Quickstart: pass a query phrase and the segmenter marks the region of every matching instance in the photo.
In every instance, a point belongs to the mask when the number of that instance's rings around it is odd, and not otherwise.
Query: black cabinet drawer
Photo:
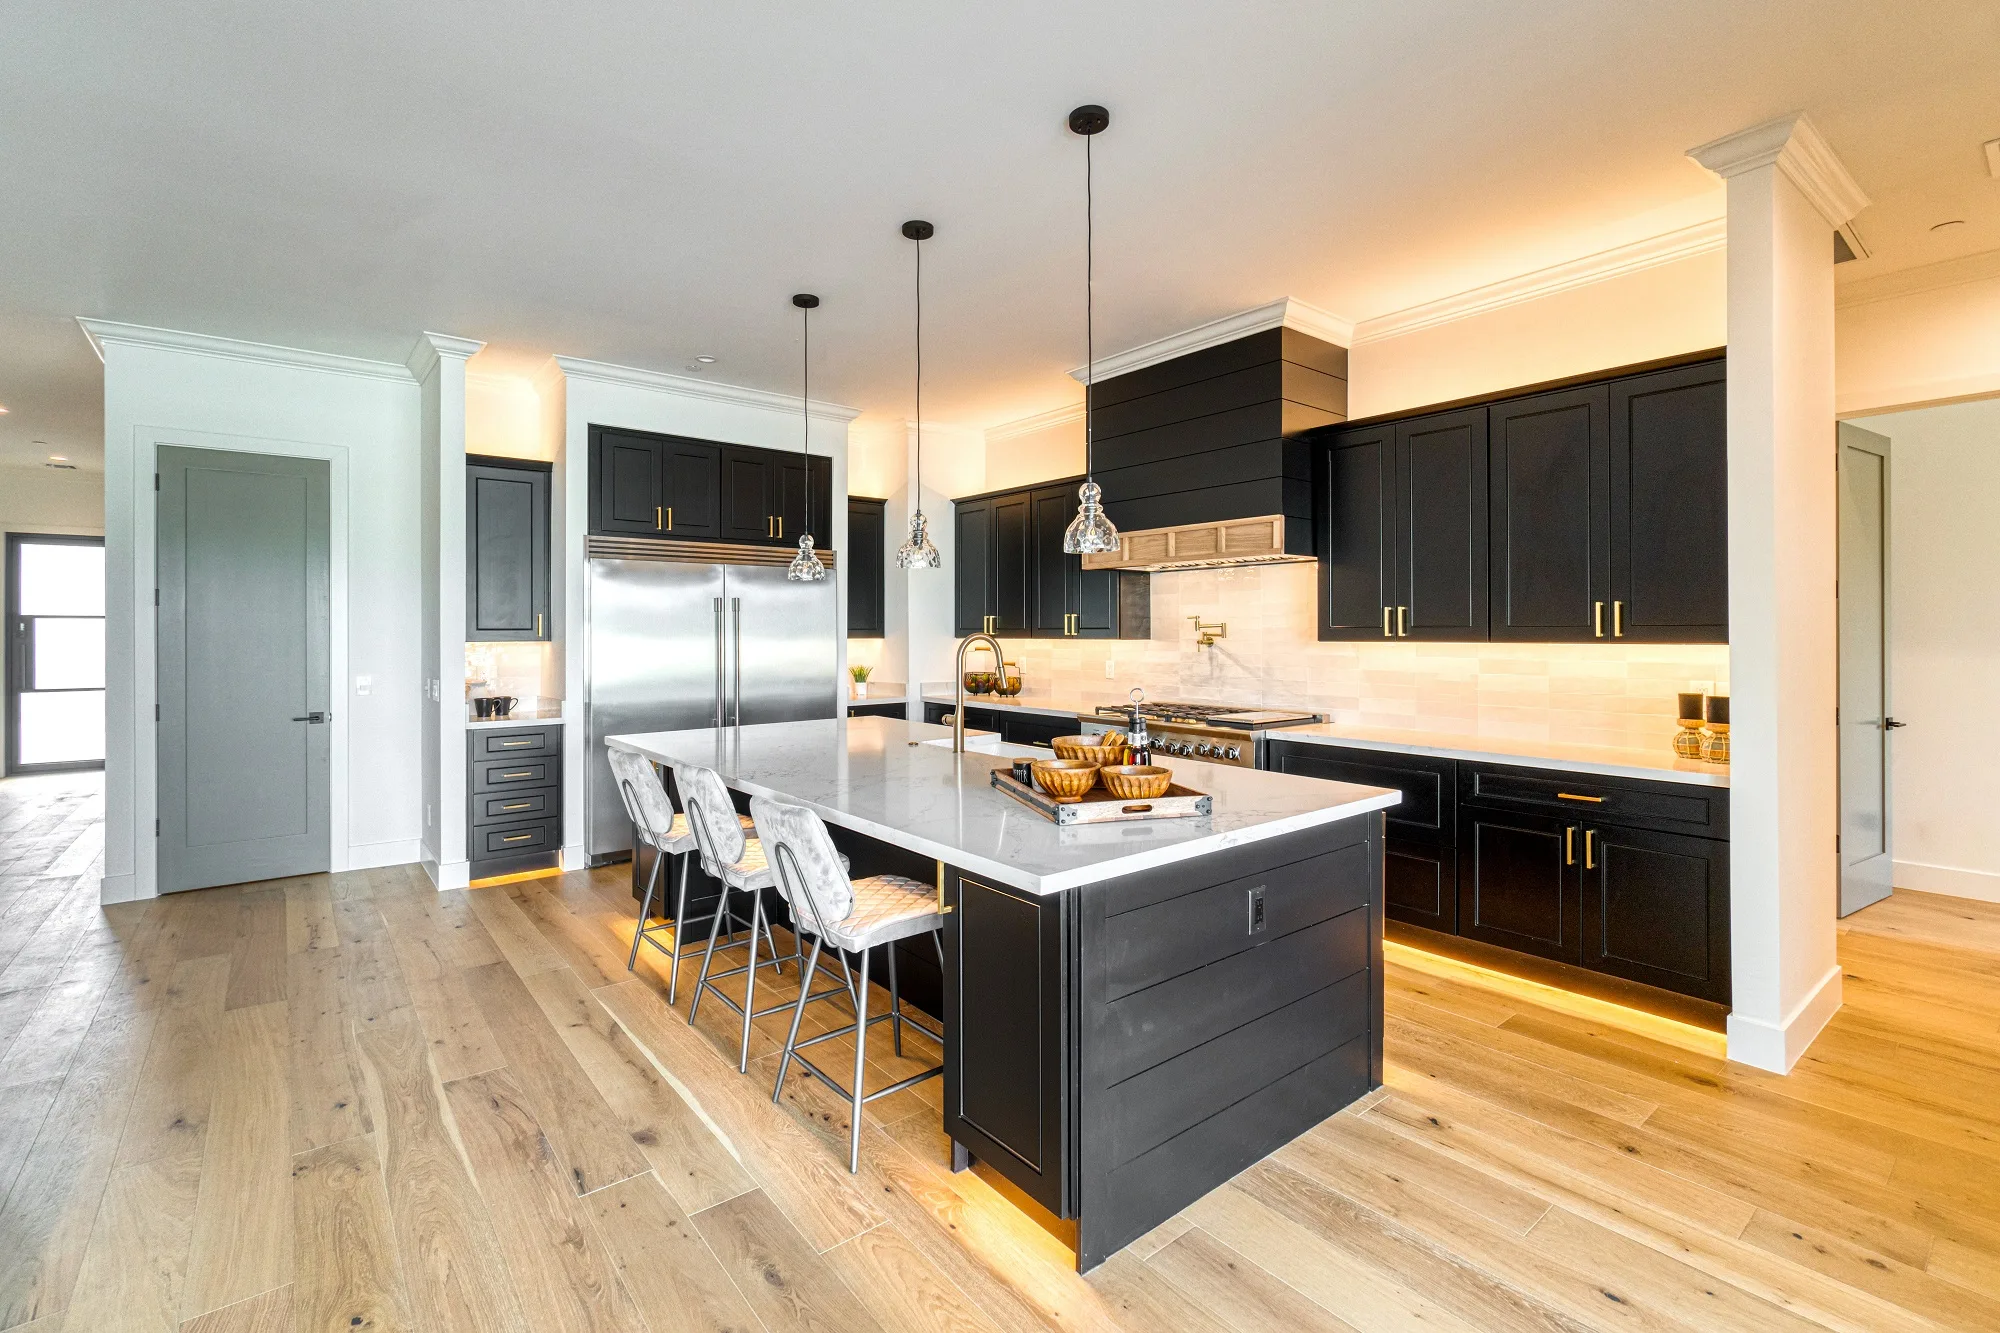
[[[1463,762],[1458,764],[1459,801],[1496,808],[1525,811],[1560,812],[1562,818],[1720,839],[1728,838],[1728,790],[1692,784],[1658,782]]]
[[[1081,727],[1076,718],[1057,718],[1034,714],[1002,713],[997,720],[1003,741],[1013,744],[1052,749],[1051,741],[1056,737],[1078,735]]]
[[[473,762],[472,792],[479,793],[510,788],[551,786],[560,782],[560,757],[553,755],[534,755],[521,758],[478,759]]]
[[[560,787],[480,793],[472,796],[474,827],[500,823],[515,823],[540,817],[560,815]]]
[[[552,727],[528,729],[480,729],[473,732],[472,752],[475,758],[482,756],[540,755],[559,752],[561,747],[561,729]]]
[[[1396,789],[1402,793],[1402,802],[1384,812],[1390,837],[1405,834],[1451,840],[1455,820],[1456,761],[1373,750],[1331,747],[1272,739],[1269,743],[1267,767],[1281,772],[1355,784]]]
[[[847,717],[874,716],[893,718],[899,720],[905,719],[907,714],[907,704],[900,700],[886,700],[878,702],[850,702],[847,706]]]
[[[560,818],[552,818],[527,823],[475,828],[469,841],[472,860],[476,862],[534,852],[553,850],[560,845]]]

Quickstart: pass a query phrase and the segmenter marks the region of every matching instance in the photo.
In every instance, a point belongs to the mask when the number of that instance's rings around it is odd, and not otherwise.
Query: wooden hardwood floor
[[[949,1174],[932,1082],[870,1106],[861,1176],[844,1171],[845,1106],[802,1079],[770,1103],[777,1021],[759,1022],[751,1075],[735,1074],[733,1015],[706,1005],[697,1029],[667,1007],[658,967],[623,968],[633,909],[615,870],[440,895],[411,867],[289,880],[98,908],[91,781],[0,785],[0,1328],[106,1331],[883,1329],[1316,1330],[2000,1329],[2000,908],[1904,892],[1850,921],[1841,936],[1849,1004],[1789,1079],[1725,1065],[1704,1038],[1561,1004],[1405,953],[1390,969],[1387,1087],[1220,1189],[1083,1279],[1064,1250],[974,1174]],[[932,1055],[918,1036],[899,1062],[878,1029],[873,1076],[884,1080]]]

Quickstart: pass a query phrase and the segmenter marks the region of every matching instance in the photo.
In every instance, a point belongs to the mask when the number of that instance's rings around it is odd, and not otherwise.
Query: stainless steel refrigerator
[[[604,755],[604,737],[627,733],[757,724],[837,716],[836,581],[790,582],[783,566],[677,562],[672,560],[592,557],[586,564],[585,724],[588,732],[589,851],[593,865],[631,851],[631,829]]]

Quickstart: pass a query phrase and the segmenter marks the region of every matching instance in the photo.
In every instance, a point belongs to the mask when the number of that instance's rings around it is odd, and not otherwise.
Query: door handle
[[[1565,866],[1574,866],[1575,862],[1574,851],[1574,839],[1575,829],[1573,825],[1564,829]]]
[[[656,530],[662,529],[662,508],[656,505]]]
[[[725,694],[725,632],[723,602],[722,597],[713,598],[715,618],[715,725],[719,730],[724,724]]]
[[[1585,829],[1585,869],[1595,869],[1594,852],[1594,830]]]
[[[742,653],[741,646],[742,618],[740,598],[730,598],[733,622],[732,657],[732,670],[733,674],[731,708],[731,725],[740,726],[741,698],[741,667]]]
[[[1887,731],[1906,727],[1908,723],[1897,720],[1892,717],[1887,717],[1882,720],[1881,729]]]
[[[665,522],[665,530],[670,531],[673,529],[673,511],[672,507],[666,507],[664,512]]]
[[[1393,637],[1392,619],[1393,613],[1393,607],[1385,605],[1383,609],[1383,637]]]
[[[1598,638],[1604,637],[1603,615],[1604,605],[1603,601],[1594,601],[1593,606],[1593,626],[1594,636]]]
[[[783,529],[783,520],[782,515],[775,516],[776,530],[776,537],[782,539],[784,534]]]
[[[302,716],[293,717],[289,720],[297,722],[305,722],[316,725],[325,723],[328,718],[328,714],[322,711],[314,711]]]
[[[1624,604],[1622,600],[1613,600],[1613,637],[1624,637],[1625,632],[1623,624]]]
[[[1407,637],[1407,607],[1399,605],[1396,609],[1397,615],[1397,637]]]

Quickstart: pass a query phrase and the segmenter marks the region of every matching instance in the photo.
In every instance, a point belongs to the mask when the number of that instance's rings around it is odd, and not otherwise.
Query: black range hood
[[[1086,557],[1088,567],[1175,569],[1311,559],[1311,462],[1305,432],[1347,420],[1348,349],[1280,325],[1098,381],[1092,391],[1095,479],[1102,485],[1106,512],[1126,540],[1119,554]]]

